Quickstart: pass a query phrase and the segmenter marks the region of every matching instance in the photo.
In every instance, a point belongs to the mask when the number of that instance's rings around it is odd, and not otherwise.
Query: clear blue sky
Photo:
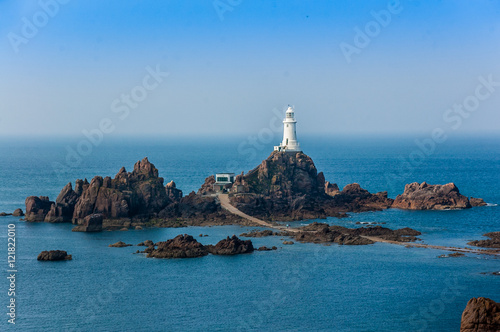
[[[356,28],[376,27],[371,11],[387,10],[389,1],[204,0],[142,1],[69,1],[54,8],[54,0],[30,1],[0,0],[0,135],[79,135],[82,131],[97,128],[102,119],[112,119],[114,135],[169,135],[239,133],[255,133],[268,126],[274,116],[273,109],[283,110],[289,103],[295,106],[299,133],[351,134],[368,133],[427,133],[438,127],[456,126],[456,132],[467,134],[498,131],[500,120],[500,86],[459,122],[452,120],[453,113],[448,114],[448,122],[443,119],[447,109],[474,94],[482,76],[500,83],[500,1],[400,1],[399,10],[391,15],[389,23],[372,32],[369,44],[362,47],[347,60],[340,45],[355,45]],[[170,73],[133,108],[114,112],[111,105],[118,98],[115,109],[123,105],[120,98],[142,84],[148,66]],[[40,25],[35,33],[25,27],[27,23]]]

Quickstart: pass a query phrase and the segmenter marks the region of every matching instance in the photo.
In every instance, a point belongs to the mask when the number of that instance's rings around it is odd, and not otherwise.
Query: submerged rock
[[[488,298],[480,297],[470,299],[462,315],[461,322],[460,332],[487,332],[500,331],[500,304]]]
[[[66,251],[58,250],[53,250],[49,251],[43,251],[38,255],[37,260],[42,261],[55,261],[68,260],[72,260],[72,255],[68,255]]]
[[[407,209],[412,210],[434,210],[461,209],[470,208],[471,206],[468,198],[460,194],[459,190],[454,183],[450,183],[443,185],[430,185],[425,182],[421,183],[414,182],[405,186],[405,189],[403,194],[397,196],[392,205],[393,208]]]

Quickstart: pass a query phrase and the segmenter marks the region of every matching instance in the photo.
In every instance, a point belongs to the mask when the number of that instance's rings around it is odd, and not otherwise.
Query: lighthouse
[[[283,135],[283,139],[279,146],[275,146],[274,149],[275,151],[296,152],[300,152],[300,146],[297,140],[296,133],[296,121],[294,117],[294,112],[293,107],[289,106],[285,114],[285,119],[283,120],[284,130]]]

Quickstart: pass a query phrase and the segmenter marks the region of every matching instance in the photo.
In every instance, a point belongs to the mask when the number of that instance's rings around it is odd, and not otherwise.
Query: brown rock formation
[[[469,244],[467,245],[471,245],[479,247],[492,248],[500,248],[500,232],[492,232],[482,235],[488,237],[491,239],[483,240],[475,240],[467,243]]]
[[[229,236],[225,239],[218,242],[215,246],[209,245],[206,247],[209,252],[215,255],[233,255],[237,254],[250,253],[254,251],[253,243],[249,240],[241,240],[234,235],[230,238]]]
[[[470,299],[462,315],[460,332],[496,332],[500,331],[500,304],[490,299],[482,297]]]
[[[214,182],[215,184],[215,177],[213,174],[205,179],[205,181],[200,188],[197,193],[203,195],[209,194],[213,194],[214,193],[213,186]]]
[[[335,183],[333,183],[333,184],[327,181],[326,183],[325,181],[325,193],[329,195],[330,196],[334,196],[340,192],[338,185]]]
[[[86,216],[82,221],[81,218],[78,222],[78,225],[73,228],[72,231],[77,232],[98,232],[102,231],[103,218],[102,214],[93,214]]]
[[[262,219],[273,220],[297,220],[323,218],[329,216],[344,217],[346,212],[354,212],[378,210],[387,208],[392,204],[392,200],[387,197],[387,193],[372,194],[355,184],[347,186],[341,193],[335,184],[326,183],[323,173],[319,173],[310,157],[301,152],[295,153],[279,152],[275,151],[257,167],[246,174],[237,176],[232,191],[248,193],[231,197],[231,203],[244,212]]]
[[[467,197],[460,194],[459,190],[452,182],[444,185],[430,185],[425,182],[421,183],[414,182],[405,186],[405,189],[403,194],[397,196],[392,206],[394,208],[417,210],[434,210],[457,209],[471,208],[470,202]]]
[[[38,255],[37,260],[42,261],[53,261],[70,260],[72,259],[72,255],[68,255],[66,251],[58,250],[53,250],[49,251],[43,251]]]
[[[25,221],[39,222],[44,221],[45,217],[50,210],[53,203],[55,202],[49,201],[49,197],[43,196],[38,197],[34,196],[30,196],[25,199],[26,211]]]
[[[24,216],[24,214],[22,210],[22,209],[19,208],[15,210],[13,210],[15,211],[11,214],[16,217]]]
[[[470,205],[473,207],[482,206],[486,206],[487,204],[482,198],[478,198],[470,197],[469,202],[470,200]]]
[[[156,244],[158,248],[156,249],[153,248],[147,255],[147,257],[164,258],[191,258],[203,256],[207,255],[208,253],[207,249],[200,243],[195,240],[191,235],[183,234],[185,235],[179,235],[173,239],[163,242],[159,242]]]
[[[121,241],[119,241],[113,244],[108,245],[108,247],[125,247],[132,246],[132,244],[127,244]]]

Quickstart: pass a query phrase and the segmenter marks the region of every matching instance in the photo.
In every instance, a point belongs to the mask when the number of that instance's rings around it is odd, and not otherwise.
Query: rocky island
[[[26,198],[26,209],[25,220],[33,222],[72,223],[76,225],[73,231],[93,232],[105,229],[112,230],[148,227],[179,227],[193,225],[222,225],[229,224],[256,225],[252,221],[230,212],[222,207],[214,188],[214,176],[207,177],[197,193],[193,192],[185,196],[172,180],[165,185],[156,168],[146,157],[135,164],[132,172],[127,172],[123,166],[114,178],[95,176],[89,183],[86,179],[76,180],[74,190],[70,182],[63,188],[54,202],[45,196],[31,196]],[[394,200],[387,197],[387,192],[370,193],[356,183],[346,185],[341,191],[335,183],[326,182],[322,172],[318,172],[311,158],[302,152],[275,151],[258,166],[247,173],[236,176],[234,183],[226,186],[230,204],[247,215],[267,221],[288,221],[334,217],[343,218],[349,212],[376,211],[391,208],[428,210],[433,209],[462,209],[483,205],[484,201],[463,196],[454,184],[434,185],[414,183],[406,185],[404,192]]]

